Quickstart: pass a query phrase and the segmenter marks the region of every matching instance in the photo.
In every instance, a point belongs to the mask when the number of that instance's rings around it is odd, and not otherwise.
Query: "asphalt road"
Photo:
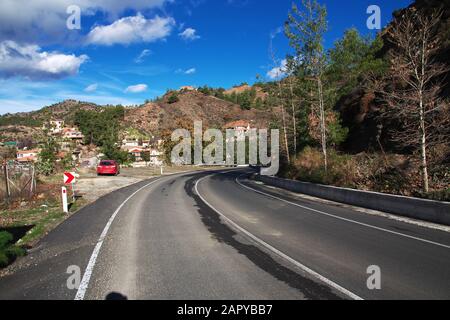
[[[248,180],[242,170],[224,172],[192,173],[164,177],[143,182],[114,192],[81,210],[53,231],[26,257],[20,260],[14,267],[13,273],[0,279],[0,299],[209,299],[450,299],[450,233],[354,211],[348,208],[297,198],[286,192],[267,187]],[[369,290],[367,286],[367,267],[376,265],[381,270],[381,290]],[[68,266],[77,266],[81,269],[82,283],[79,289],[68,289]]]

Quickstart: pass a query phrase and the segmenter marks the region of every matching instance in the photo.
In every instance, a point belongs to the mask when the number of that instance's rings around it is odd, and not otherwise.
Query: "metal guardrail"
[[[370,209],[426,221],[450,226],[450,202],[439,201],[408,197],[375,192],[329,186],[272,177],[267,176],[255,175],[255,179],[270,185],[291,191],[329,200]]]

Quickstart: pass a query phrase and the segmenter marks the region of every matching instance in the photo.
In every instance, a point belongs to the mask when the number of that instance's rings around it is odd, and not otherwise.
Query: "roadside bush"
[[[40,174],[45,176],[49,176],[53,173],[54,169],[54,162],[50,160],[39,160],[36,164],[36,169],[39,175]]]
[[[450,201],[448,161],[449,157],[446,148],[440,157],[433,153],[431,159],[437,163],[431,166],[429,171],[431,191],[427,193],[421,191],[420,163],[413,157],[407,155],[375,153],[361,153],[354,155],[341,154],[333,150],[329,149],[329,166],[327,174],[323,167],[323,157],[321,151],[307,146],[290,165],[285,164],[281,166],[279,176],[285,178],[308,182],[353,188],[363,190],[409,196],[441,201]]]
[[[18,257],[24,255],[25,251],[21,248],[11,244],[13,237],[10,233],[6,232],[0,232],[0,268],[6,267],[9,263]]]
[[[58,146],[54,138],[48,135],[47,139],[43,145],[41,152],[39,154],[39,158],[36,166],[38,173],[43,175],[48,176],[53,173],[55,169],[56,155],[58,151]]]
[[[71,153],[69,151],[64,157],[61,162],[61,165],[64,170],[69,170],[73,168],[74,166],[74,165]]]
[[[354,187],[357,174],[355,163],[349,155],[342,155],[331,149],[329,151],[329,159],[328,171],[326,172],[323,165],[323,154],[318,150],[307,146],[302,152],[298,154],[297,158],[290,166],[286,166],[282,169],[281,174],[284,177],[301,181],[345,187]]]
[[[441,201],[445,201],[450,202],[450,188],[449,188],[445,190],[435,191],[434,191],[427,193],[419,193],[415,194],[415,196],[431,200]]]
[[[129,159],[128,158],[128,153],[125,151],[121,150],[118,146],[111,142],[106,142],[101,149],[103,154],[104,154],[103,159],[104,160],[115,160],[121,164],[125,164]]]

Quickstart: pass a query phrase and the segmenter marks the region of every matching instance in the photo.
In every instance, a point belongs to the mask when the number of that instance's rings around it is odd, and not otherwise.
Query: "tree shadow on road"
[[[265,252],[255,245],[243,243],[237,240],[238,234],[226,224],[222,220],[220,216],[203,202],[199,196],[194,191],[194,187],[198,177],[194,177],[185,183],[185,190],[187,194],[195,200],[201,220],[217,241],[230,245],[241,254],[245,256],[259,268],[267,272],[277,279],[287,284],[291,287],[296,289],[304,295],[306,299],[319,300],[340,300],[344,299],[338,295],[329,287],[323,284],[297,272],[283,265],[277,261],[269,254]]]
[[[116,292],[110,292],[105,298],[105,300],[128,300],[127,296],[124,295],[120,293]]]

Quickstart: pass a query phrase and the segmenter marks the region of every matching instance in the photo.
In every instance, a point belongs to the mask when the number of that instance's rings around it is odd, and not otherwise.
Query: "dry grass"
[[[323,156],[319,150],[312,148],[305,148],[298,156],[292,165],[283,167],[280,175],[287,178],[316,183],[387,193],[448,201],[450,200],[450,173],[449,164],[450,146],[440,146],[430,150],[430,181],[431,191],[425,195],[421,190],[422,186],[420,163],[414,155],[408,155],[373,153],[362,153],[355,155],[340,154],[334,151],[330,151],[328,172],[325,172],[323,165]]]
[[[328,172],[325,171],[323,163],[323,155],[319,150],[307,147],[299,154],[292,165],[282,170],[282,175],[289,178],[302,181],[348,187],[354,187],[357,174],[356,166],[353,159],[347,155],[342,155],[334,151],[330,151],[328,162]]]

